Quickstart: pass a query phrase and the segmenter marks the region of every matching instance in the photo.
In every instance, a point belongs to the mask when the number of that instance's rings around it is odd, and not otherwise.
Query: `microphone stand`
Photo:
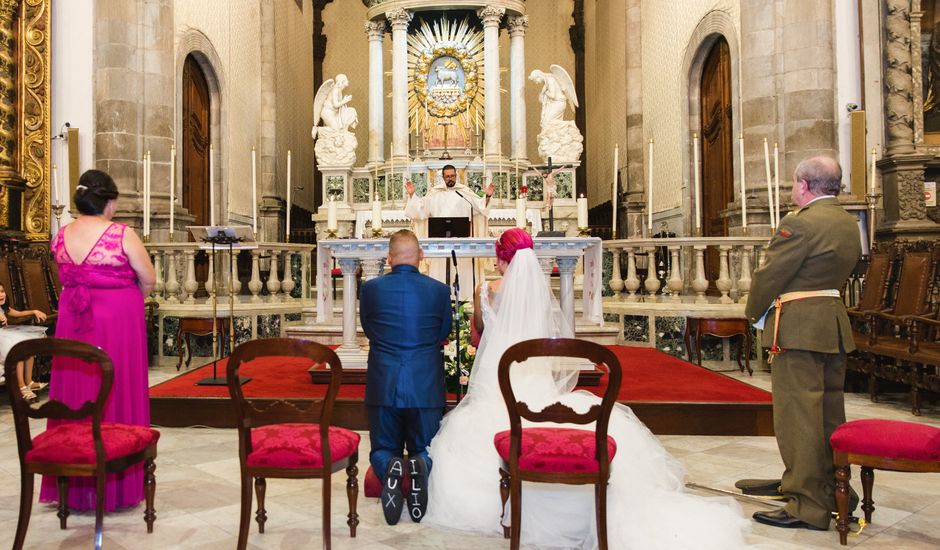
[[[455,190],[456,195],[467,202],[471,207],[469,217],[470,237],[474,238],[473,217],[475,207],[473,203],[459,192]],[[475,292],[476,286],[476,263],[477,257],[475,256],[471,258],[472,270],[471,277],[472,275],[472,288]],[[457,269],[456,257],[454,258],[455,272]]]

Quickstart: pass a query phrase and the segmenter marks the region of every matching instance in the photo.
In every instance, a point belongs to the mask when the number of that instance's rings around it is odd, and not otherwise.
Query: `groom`
[[[442,341],[447,338],[452,325],[450,294],[447,286],[418,272],[418,265],[424,256],[414,232],[402,229],[391,236],[387,260],[392,272],[363,284],[360,291],[360,318],[363,329],[370,342],[365,400],[368,410],[371,446],[370,463],[383,485],[381,500],[386,522],[392,526],[398,522],[403,506],[402,478],[405,466],[401,457],[404,447],[408,450],[411,484],[409,510],[412,520],[419,522],[424,516],[427,504],[427,478],[431,465],[426,449],[440,426],[445,404]]]

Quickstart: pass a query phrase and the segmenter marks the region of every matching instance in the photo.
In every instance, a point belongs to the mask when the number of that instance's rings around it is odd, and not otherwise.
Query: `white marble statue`
[[[342,93],[348,85],[348,80],[345,74],[338,74],[335,79],[328,79],[319,87],[314,100],[314,126],[311,133],[316,142],[315,147],[318,164],[323,167],[347,167],[355,164],[356,157],[357,139],[350,129],[354,129],[358,123],[358,117],[356,109],[347,105],[353,97]],[[323,126],[317,126],[322,119]]]
[[[583,151],[583,138],[574,121],[564,119],[564,115],[569,106],[573,112],[579,105],[572,80],[566,71],[560,66],[552,64],[548,73],[536,69],[531,72],[529,79],[542,85],[539,97],[541,105],[541,127],[538,139],[540,156],[546,161],[550,156],[554,163],[578,162]]]

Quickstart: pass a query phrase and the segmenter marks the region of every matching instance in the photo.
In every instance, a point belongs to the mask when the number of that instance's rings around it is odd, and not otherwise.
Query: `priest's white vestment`
[[[406,203],[405,214],[413,220],[415,232],[419,239],[428,238],[428,229],[427,218],[432,217],[461,217],[470,218],[472,213],[471,237],[481,237],[486,236],[488,214],[489,210],[485,198],[479,197],[468,186],[458,183],[449,188],[442,181],[430,189],[425,197],[417,197],[416,193]],[[492,262],[492,259],[476,258],[476,276],[474,276],[474,261],[469,258],[459,258],[457,269],[460,279],[460,300],[473,300],[474,283],[482,280],[483,262]],[[428,259],[428,275],[446,284],[446,264],[443,258]],[[454,270],[451,265],[451,283],[453,282]]]

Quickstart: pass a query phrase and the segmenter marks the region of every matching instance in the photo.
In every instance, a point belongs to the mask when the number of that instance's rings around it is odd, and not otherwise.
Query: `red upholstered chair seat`
[[[865,419],[845,423],[835,430],[831,437],[830,441],[834,451],[838,452],[922,461],[940,461],[940,428],[916,423],[876,419]]]
[[[323,468],[320,441],[320,427],[316,424],[273,424],[251,429],[252,452],[248,455],[246,463],[251,467],[302,468]],[[331,460],[335,462],[350,457],[357,449],[361,438],[357,433],[343,428],[331,426],[328,432]]]
[[[26,460],[32,462],[64,464],[94,464],[96,460],[94,443],[92,435],[92,423],[86,422],[61,424],[42,433],[33,438],[33,448],[25,454]],[[161,433],[148,427],[113,423],[102,423],[101,430],[106,459],[111,460],[139,452],[156,443]]]
[[[522,430],[522,434],[519,464],[521,470],[552,472],[598,472],[598,467],[595,450],[595,431],[565,428],[529,428]],[[510,430],[495,434],[494,444],[500,457],[505,461],[509,461],[510,445]],[[608,435],[607,440],[609,460],[613,460],[616,452],[616,442]]]

